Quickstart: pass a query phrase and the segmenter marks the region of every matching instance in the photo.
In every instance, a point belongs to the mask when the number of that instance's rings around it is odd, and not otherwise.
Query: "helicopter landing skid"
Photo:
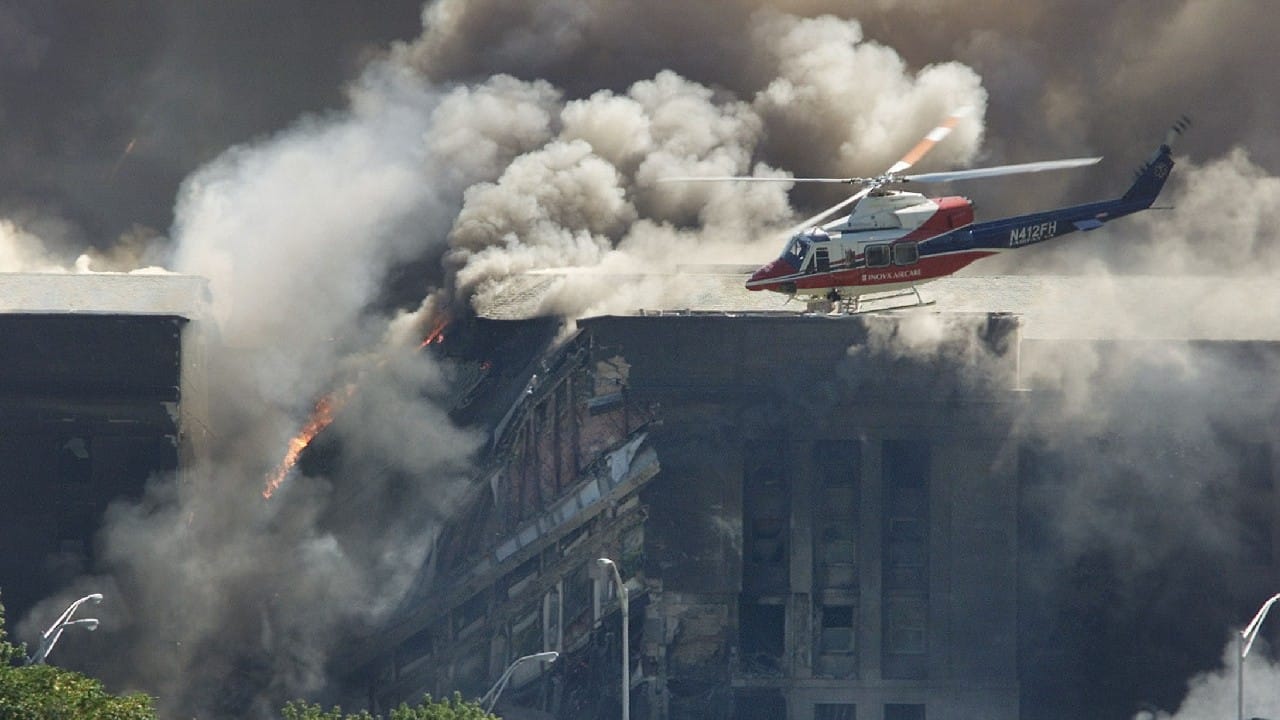
[[[907,290],[895,292],[871,294],[845,298],[811,300],[807,304],[809,312],[828,314],[852,315],[870,312],[879,312],[930,306],[935,304],[934,300],[924,301],[917,288],[913,286]],[[883,302],[911,296],[915,297],[915,302],[893,304],[886,306],[882,305]]]

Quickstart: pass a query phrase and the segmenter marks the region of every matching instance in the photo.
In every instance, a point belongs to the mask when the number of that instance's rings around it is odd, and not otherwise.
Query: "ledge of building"
[[[177,316],[191,320],[203,318],[207,312],[209,297],[207,279],[198,276],[159,272],[149,273],[0,273],[0,314],[88,314]]]

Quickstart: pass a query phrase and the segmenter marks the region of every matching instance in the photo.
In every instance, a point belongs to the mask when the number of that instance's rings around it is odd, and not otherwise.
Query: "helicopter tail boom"
[[[1166,138],[1149,160],[1138,171],[1135,180],[1128,190],[1119,198],[969,225],[965,228],[931,238],[921,243],[922,255],[984,252],[988,254],[1035,244],[1077,231],[1091,231],[1112,220],[1149,208],[1160,193],[1174,164],[1170,142],[1170,138]],[[1190,123],[1183,117],[1170,132],[1171,137],[1181,134]]]

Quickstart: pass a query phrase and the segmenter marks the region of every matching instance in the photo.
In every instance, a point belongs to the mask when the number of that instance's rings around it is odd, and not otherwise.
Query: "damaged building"
[[[120,498],[139,497],[150,476],[175,470],[200,448],[206,395],[202,340],[186,328],[205,314],[207,288],[204,279],[172,274],[34,274],[0,273],[0,455],[0,590],[10,621],[22,617],[30,607],[93,567],[94,538],[108,504]]]
[[[1224,337],[1194,327],[1181,333],[1103,333],[1104,323],[1054,302],[1048,315],[1018,294],[1040,280],[984,278],[934,283],[946,309],[829,318],[761,308],[642,313],[581,319],[570,332],[556,319],[460,319],[432,346],[451,380],[453,421],[489,431],[478,474],[438,535],[413,588],[386,626],[336,657],[351,706],[381,711],[430,695],[482,697],[518,658],[553,650],[559,659],[516,666],[495,709],[510,718],[615,718],[621,716],[622,614],[617,588],[596,559],[613,559],[628,589],[630,717],[640,719],[943,720],[954,718],[1054,720],[1086,716],[1129,717],[1144,707],[1176,709],[1192,676],[1221,666],[1224,639],[1280,586],[1274,439],[1280,413],[1280,344],[1265,331]],[[92,539],[105,506],[199,453],[206,400],[203,340],[189,328],[203,313],[204,281],[180,276],[7,276],[4,294],[3,438],[4,599],[13,617],[92,565]]]
[[[1037,386],[1037,367],[1086,350],[1100,367],[1168,346],[1260,382],[1280,366],[1280,347],[1270,342],[1024,338],[1021,318],[1007,313],[928,313],[935,335],[915,354],[887,349],[915,332],[910,314],[821,317],[771,313],[682,312],[586,319],[567,340],[530,345],[522,371],[483,381],[458,406],[493,429],[488,469],[439,537],[422,579],[394,622],[353,653],[350,687],[376,710],[431,694],[481,697],[517,657],[557,651],[557,662],[516,666],[497,709],[508,717],[609,718],[621,715],[621,605],[611,578],[594,572],[597,557],[614,559],[629,590],[630,715],[637,718],[791,718],[795,720],[892,720],[1078,717],[1081,712],[1130,715],[1145,702],[1175,707],[1189,675],[1219,662],[1224,628],[1248,613],[1276,582],[1272,428],[1275,401],[1234,414],[1227,406],[1204,437],[1156,417],[1142,427],[1083,424],[1060,389]],[[1146,514],[1159,500],[1138,487],[1128,453],[1166,447],[1156,473],[1175,473],[1198,442],[1217,476],[1176,495],[1196,509],[1202,494],[1226,527],[1246,540],[1221,546],[1179,548],[1187,567],[1127,567],[1107,550],[1063,533],[1060,489],[1088,476],[1115,490],[1111,501],[1168,545],[1181,532]],[[490,373],[493,361],[454,336],[445,346],[464,375]],[[481,320],[475,335],[493,338],[528,332],[533,321]],[[1163,579],[1161,595],[1145,607],[1132,583]],[[1209,461],[1207,445],[1239,451]],[[1185,627],[1186,613],[1199,613],[1204,625]]]

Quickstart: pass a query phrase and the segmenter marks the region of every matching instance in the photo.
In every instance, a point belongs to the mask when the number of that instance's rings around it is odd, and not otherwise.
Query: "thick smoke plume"
[[[114,506],[101,539],[102,566],[83,584],[127,600],[128,614],[103,617],[115,651],[92,668],[114,682],[158,692],[168,712],[266,715],[281,698],[320,691],[342,633],[374,626],[399,600],[428,552],[437,519],[465,484],[480,437],[450,423],[443,400],[451,369],[413,351],[433,319],[492,301],[504,278],[531,270],[557,272],[542,311],[571,317],[682,302],[698,285],[679,265],[761,261],[777,251],[775,230],[836,198],[768,183],[748,186],[658,183],[671,174],[856,175],[880,172],[956,106],[976,109],[922,169],[1103,153],[1109,160],[1092,172],[963,188],[985,217],[1117,194],[1175,116],[1187,111],[1197,120],[1166,197],[1177,209],[1126,220],[1075,241],[1022,251],[985,269],[1091,273],[1112,282],[1111,272],[1210,272],[1229,277],[1274,270],[1280,150],[1272,128],[1278,101],[1256,69],[1275,66],[1279,15],[1257,2],[1061,2],[975,7],[972,3],[826,2],[822,0],[600,1],[438,0],[421,7],[421,35],[307,3],[276,4],[278,16],[260,17],[245,6],[155,10],[162,22],[145,23],[113,6],[82,13],[30,2],[0,8],[0,80],[18,101],[0,108],[0,269],[68,268],[87,249],[113,270],[154,263],[210,278],[220,350],[212,362],[209,458],[177,478],[156,478],[142,503]],[[1178,437],[1203,438],[1229,397],[1259,419],[1270,417],[1269,394],[1210,396],[1229,372],[1174,346],[1153,356],[1045,358],[1030,377],[1064,396],[1062,416],[1040,420],[1067,452],[1153,416],[1175,417]],[[1169,560],[1177,543],[1132,553],[1145,515],[1097,520],[1117,486],[1131,485],[1138,500],[1163,502],[1164,520],[1216,549],[1230,545],[1233,529],[1196,514],[1200,490],[1160,473],[1177,465],[1173,457],[1132,476],[1108,477],[1105,463],[1080,469],[1060,488],[1062,564],[1099,553],[1143,573]],[[340,466],[292,477],[271,504],[258,499],[261,482],[318,398],[350,383],[356,388],[331,430],[342,449]],[[1080,314],[1123,334],[1129,309],[1074,296]],[[885,338],[884,351],[930,358],[969,351],[934,343],[926,326],[904,348]],[[1196,468],[1212,475],[1233,462],[1221,447],[1198,458]],[[1183,327],[1152,298],[1150,310],[1175,338]],[[1218,311],[1242,298],[1224,293]]]

